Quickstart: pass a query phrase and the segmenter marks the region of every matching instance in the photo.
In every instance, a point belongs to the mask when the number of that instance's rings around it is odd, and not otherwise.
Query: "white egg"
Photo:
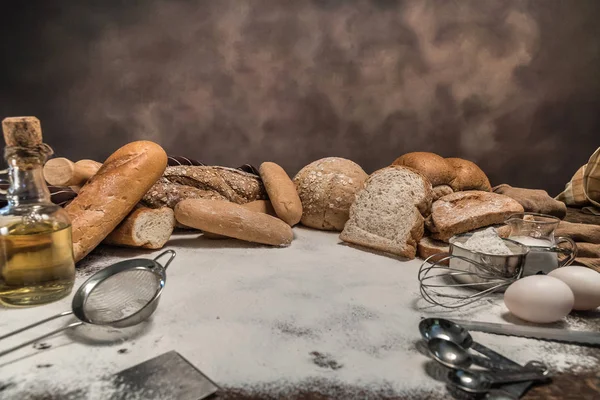
[[[517,317],[527,321],[539,323],[548,323],[557,321],[569,314],[572,309],[574,302],[574,297],[573,293],[567,284],[560,280],[551,276],[539,275],[533,275],[518,280],[510,285],[506,290],[504,296],[504,301],[507,308]]]
[[[569,266],[556,269],[549,273],[549,275],[561,280],[569,286],[573,293],[575,300],[573,310],[593,310],[600,306],[600,273],[586,267],[574,266]]]

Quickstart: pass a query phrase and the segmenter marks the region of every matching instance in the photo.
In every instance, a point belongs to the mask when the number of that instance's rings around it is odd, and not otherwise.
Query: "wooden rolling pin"
[[[86,159],[75,162],[75,163],[65,158],[55,158],[47,161],[43,168],[44,178],[50,185],[59,186],[81,186],[87,182],[98,171],[102,165],[101,163],[91,160],[86,160]]]

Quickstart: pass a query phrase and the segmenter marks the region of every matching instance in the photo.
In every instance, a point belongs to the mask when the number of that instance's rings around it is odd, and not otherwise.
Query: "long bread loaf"
[[[138,247],[152,249],[159,249],[163,247],[170,238],[175,227],[175,222],[174,213],[171,208],[165,207],[154,209],[141,206],[137,206],[135,210],[128,215],[119,226],[109,234],[103,242],[105,244],[126,247]]]
[[[291,226],[298,224],[302,216],[302,204],[294,184],[282,167],[272,162],[263,162],[260,167],[259,172],[272,205],[278,217]]]
[[[293,231],[289,225],[275,217],[262,213],[251,211],[240,205],[225,201],[197,199],[188,199],[178,203],[175,208],[175,216],[178,222],[184,225],[205,231],[246,241],[276,246],[288,246],[293,238]]]
[[[128,144],[119,149],[108,158],[98,172],[84,185],[78,194],[65,209],[69,215],[72,224],[73,246],[75,260],[79,261],[105,239],[129,213],[164,172],[167,164],[167,155],[159,145],[148,141],[136,141]]]

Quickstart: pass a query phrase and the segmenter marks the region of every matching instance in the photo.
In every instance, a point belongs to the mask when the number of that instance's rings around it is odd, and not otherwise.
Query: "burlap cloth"
[[[600,272],[600,225],[568,222],[562,220],[555,232],[555,236],[564,236],[569,237],[575,241],[578,249],[577,256],[575,260],[575,264],[583,265]]]
[[[534,189],[516,188],[506,184],[502,184],[493,188],[493,192],[504,195],[512,198],[521,204],[526,212],[532,212],[555,216],[562,219],[566,216],[567,208],[564,202],[553,199],[545,190]]]
[[[586,164],[579,168],[570,181],[568,182],[564,191],[555,198],[569,206],[582,207],[582,211],[600,216],[600,146],[592,155]]]

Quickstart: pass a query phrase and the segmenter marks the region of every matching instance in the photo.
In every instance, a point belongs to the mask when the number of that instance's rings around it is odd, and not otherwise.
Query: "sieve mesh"
[[[144,308],[161,288],[161,279],[155,273],[145,270],[132,269],[134,270],[126,270],[111,276],[100,282],[88,296],[83,309],[84,312],[89,321],[101,324],[106,324],[126,318],[134,314]]]

